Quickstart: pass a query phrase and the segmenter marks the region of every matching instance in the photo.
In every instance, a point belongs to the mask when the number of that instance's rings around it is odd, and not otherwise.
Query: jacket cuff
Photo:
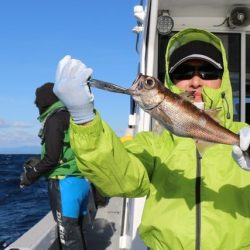
[[[95,134],[96,136],[97,132],[99,134],[102,129],[103,129],[100,115],[99,114],[96,110],[95,112],[96,114],[94,119],[88,123],[83,125],[76,124],[73,120],[74,119],[70,119],[70,128],[74,134],[83,134],[88,135]]]

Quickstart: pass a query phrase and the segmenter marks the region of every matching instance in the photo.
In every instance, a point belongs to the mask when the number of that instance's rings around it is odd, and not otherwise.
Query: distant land
[[[22,147],[18,147],[4,148],[0,148],[0,154],[40,154],[41,150],[41,147],[39,146],[24,146]]]

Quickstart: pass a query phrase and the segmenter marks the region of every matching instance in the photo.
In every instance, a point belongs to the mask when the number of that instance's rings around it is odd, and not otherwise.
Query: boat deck
[[[87,243],[87,250],[119,250],[119,240],[121,228],[122,207],[123,203],[123,198],[111,198],[108,205],[105,207],[98,209],[93,225],[87,229],[86,235]],[[37,224],[33,227],[16,241],[7,247],[5,250],[46,250],[44,249],[53,250],[59,250],[58,244],[55,240],[57,234],[56,225],[54,221],[51,213],[49,213]]]
[[[121,226],[122,208],[123,198],[111,198],[108,205],[102,208],[99,208],[92,228],[87,229],[87,243],[88,249],[103,250],[119,250],[119,241]]]

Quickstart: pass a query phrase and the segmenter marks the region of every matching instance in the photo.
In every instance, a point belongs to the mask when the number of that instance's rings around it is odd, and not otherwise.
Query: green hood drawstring
[[[225,92],[222,92],[221,95],[222,99],[225,101],[226,105],[226,111],[227,109],[226,115],[227,119],[230,119],[231,118],[229,110],[229,106],[228,102],[226,98]]]

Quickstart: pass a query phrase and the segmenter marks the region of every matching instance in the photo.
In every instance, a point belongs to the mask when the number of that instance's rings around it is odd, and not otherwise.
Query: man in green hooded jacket
[[[81,174],[77,167],[74,154],[70,146],[69,137],[69,122],[70,118],[69,113],[63,104],[56,96],[53,92],[54,83],[48,82],[36,89],[36,96],[35,103],[39,111],[40,116],[38,118],[42,125],[39,135],[41,139],[42,148],[41,159],[35,158],[34,157],[27,160],[24,165],[24,171],[21,176],[20,187],[30,186],[42,176],[45,176],[48,180],[48,190],[50,205],[54,218],[57,223],[59,237],[60,249],[65,250],[85,250],[86,246],[83,228],[84,227],[83,220],[88,211],[87,210],[88,198],[90,190],[90,183]]]
[[[184,91],[192,91],[194,104],[201,109],[220,110],[216,115],[216,119],[221,125],[234,132],[240,134],[240,146],[218,144],[202,145],[194,139],[179,137],[165,130],[160,135],[153,132],[140,132],[130,141],[122,143],[113,131],[94,109],[93,102],[94,98],[87,84],[87,79],[92,75],[92,70],[78,60],[65,56],[58,65],[54,92],[67,107],[72,117],[71,124],[70,140],[80,169],[87,178],[103,191],[105,195],[125,197],[146,197],[141,223],[139,228],[140,236],[149,248],[155,250],[200,250],[223,250],[250,249],[250,172],[244,170],[250,170],[249,159],[243,155],[243,150],[247,149],[250,143],[250,130],[247,124],[233,121],[232,93],[225,50],[220,39],[211,33],[206,31],[193,28],[189,28],[175,34],[169,41],[166,54],[166,68],[165,87],[178,94]]]

